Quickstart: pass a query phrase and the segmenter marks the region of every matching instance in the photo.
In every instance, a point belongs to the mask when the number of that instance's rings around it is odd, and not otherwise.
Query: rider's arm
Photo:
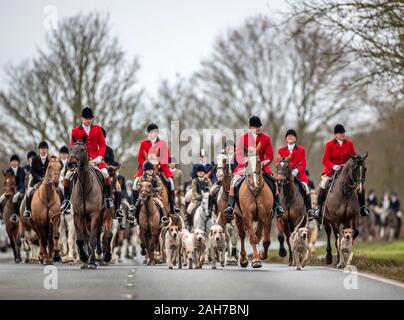
[[[330,145],[331,144],[327,143],[325,148],[322,161],[324,166],[328,168],[332,168],[334,165],[334,164],[331,160],[331,150]]]
[[[99,131],[97,137],[97,141],[99,148],[98,156],[101,156],[103,160],[106,150],[106,145],[105,138],[101,129],[101,127],[99,127]]]
[[[141,168],[146,160],[145,156],[146,154],[145,150],[144,149],[144,142],[143,140],[140,144],[138,154],[138,158],[137,156],[138,163],[140,167]]]
[[[245,162],[244,154],[244,150],[247,146],[244,145],[244,136],[241,136],[238,141],[236,148],[235,156],[237,163],[243,165]]]
[[[296,168],[297,169],[298,169],[300,174],[303,174],[305,171],[307,163],[306,156],[306,152],[305,148],[302,148],[302,151],[300,156],[298,160],[298,164]]]
[[[267,163],[267,167],[268,166],[272,163],[274,155],[273,149],[270,137],[268,135],[268,142],[266,146],[265,153],[263,161],[268,160],[270,161]]]

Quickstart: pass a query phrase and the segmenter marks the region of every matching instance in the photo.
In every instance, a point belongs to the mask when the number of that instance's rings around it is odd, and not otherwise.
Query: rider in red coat
[[[106,188],[106,203],[108,208],[113,208],[114,206],[111,195],[112,194],[111,181],[104,159],[106,148],[106,144],[102,128],[98,125],[93,125],[92,121],[94,117],[92,109],[87,107],[82,110],[82,119],[81,117],[82,124],[78,127],[72,129],[71,138],[71,145],[80,140],[85,139],[85,143],[89,157],[98,167],[102,173],[105,180]],[[62,211],[67,213],[70,206],[70,178],[73,172],[69,170],[64,179],[64,197],[65,199],[61,207]]]
[[[158,126],[152,122],[147,128],[148,135],[146,139],[142,140],[139,147],[138,156],[139,171],[134,176],[135,180],[134,181],[133,200],[135,204],[131,210],[136,213],[139,209],[140,203],[137,199],[139,195],[138,186],[138,180],[143,174],[143,166],[146,161],[149,161],[153,163],[158,163],[162,178],[169,190],[169,198],[171,213],[177,213],[181,210],[175,205],[174,184],[172,179],[174,175],[169,165],[170,157],[170,152],[167,141],[162,140],[158,136]]]
[[[287,131],[285,136],[286,140],[286,145],[278,149],[278,155],[276,163],[277,166],[281,158],[288,158],[291,154],[291,159],[289,160],[292,170],[292,174],[303,186],[305,190],[305,203],[307,211],[311,214],[312,209],[311,206],[311,195],[310,191],[308,178],[306,174],[306,152],[305,148],[301,146],[296,144],[297,140],[297,134],[295,130],[291,129]]]
[[[259,156],[264,172],[263,176],[266,183],[268,184],[272,191],[274,196],[274,205],[273,209],[277,217],[281,217],[285,211],[280,204],[278,191],[275,179],[274,179],[272,171],[269,166],[273,160],[274,154],[270,137],[261,131],[262,124],[260,118],[256,116],[252,116],[249,120],[249,131],[240,137],[236,147],[236,160],[238,164],[234,172],[228,199],[228,207],[224,210],[227,220],[230,221],[233,217],[233,212],[237,191],[238,184],[237,183],[244,175],[243,171],[245,163],[245,155],[250,147],[256,148],[260,144]]]
[[[314,214],[314,219],[320,220],[321,218],[323,204],[325,200],[327,191],[326,189],[328,181],[333,177],[335,173],[341,170],[350,157],[350,155],[356,155],[356,151],[352,141],[346,138],[345,133],[345,129],[343,125],[337,124],[334,129],[335,138],[326,143],[322,161],[324,166],[322,174],[322,178],[319,191],[317,209]],[[360,212],[362,216],[369,216],[369,211],[366,205],[365,192],[360,193],[362,194],[358,194],[358,198],[360,206]]]

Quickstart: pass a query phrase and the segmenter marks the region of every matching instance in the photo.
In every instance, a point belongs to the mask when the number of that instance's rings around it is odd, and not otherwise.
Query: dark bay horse
[[[3,218],[6,227],[6,231],[10,241],[10,245],[13,251],[15,263],[21,262],[21,257],[20,252],[21,242],[19,236],[19,220],[13,223],[10,219],[13,209],[12,198],[16,190],[16,180],[14,174],[7,172],[3,171],[4,181],[3,189],[5,195],[5,199],[3,203]]]
[[[350,155],[350,158],[343,168],[339,175],[335,180],[328,193],[324,207],[324,225],[327,237],[326,256],[326,264],[332,264],[331,231],[333,231],[335,238],[335,244],[337,248],[337,236],[340,231],[340,227],[344,228],[352,228],[354,231],[354,239],[358,236],[359,232],[356,228],[356,222],[360,209],[358,201],[358,193],[364,192],[364,185],[366,173],[365,159],[367,158],[368,154],[364,156],[358,155]],[[337,265],[339,262],[339,252],[338,256]]]
[[[235,216],[241,244],[240,259],[240,265],[247,268],[248,262],[244,243],[246,232],[247,231],[249,235],[249,240],[253,250],[252,267],[257,268],[263,267],[261,260],[267,258],[268,250],[270,243],[270,232],[272,221],[273,194],[267,183],[265,183],[262,172],[261,163],[258,154],[259,154],[260,144],[255,150],[250,150],[245,160],[245,179],[240,186],[239,195],[240,210],[235,210],[236,216]],[[262,231],[264,231],[263,247],[263,251],[260,255],[257,246],[259,245],[262,235]],[[254,230],[253,222],[257,222],[256,230]]]
[[[77,238],[76,242],[78,247],[80,260],[83,262],[82,269],[88,268],[91,269],[97,269],[96,258],[96,250],[100,248],[100,239],[106,211],[105,201],[103,191],[102,179],[97,176],[96,169],[90,164],[86,146],[82,140],[75,142],[71,149],[69,160],[69,167],[75,167],[77,178],[72,188],[71,200],[74,214],[74,222],[77,234]],[[110,256],[111,249],[108,247],[103,250]]]
[[[308,222],[306,215],[306,209],[303,196],[299,190],[299,186],[295,183],[290,164],[291,155],[290,157],[280,159],[277,166],[277,179],[279,183],[281,204],[285,210],[284,214],[281,218],[277,219],[278,238],[280,245],[279,252],[279,256],[285,257],[287,253],[284,246],[285,236],[289,251],[289,265],[292,266],[292,253],[290,243],[290,236],[297,224],[301,221],[302,217],[306,217],[303,222],[304,224]]]

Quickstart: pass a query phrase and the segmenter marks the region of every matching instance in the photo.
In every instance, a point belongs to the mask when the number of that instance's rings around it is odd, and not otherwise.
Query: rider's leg
[[[10,219],[12,222],[16,222],[18,221],[19,211],[19,201],[22,196],[23,196],[20,192],[16,192],[13,197],[12,200],[13,207],[13,211],[11,216]]]
[[[35,186],[33,182],[32,180],[29,186],[27,191],[26,192],[26,197],[25,210],[23,214],[23,217],[28,219],[29,218],[31,217],[31,206],[32,194]]]
[[[280,202],[278,186],[275,179],[270,175],[268,174],[264,174],[264,179],[267,183],[271,189],[274,197],[273,210],[277,218],[279,218],[283,216],[284,212],[284,210]]]
[[[305,182],[301,182],[304,188],[305,192],[304,203],[305,201],[306,211],[309,216],[310,216],[314,213],[312,211],[311,198],[311,194],[310,189],[307,183]]]
[[[327,183],[330,179],[331,178],[327,175],[323,175],[322,178],[322,179],[319,185],[319,192],[317,200],[317,208],[313,216],[316,220],[320,220],[322,216],[323,206],[324,203],[326,198],[326,191],[325,189],[327,185]]]
[[[216,183],[211,187],[209,194],[208,207],[208,211],[210,215],[211,215],[213,208],[217,200],[217,195],[220,188],[220,185]]]
[[[63,181],[63,190],[64,200],[61,206],[61,211],[65,214],[69,214],[71,205],[70,200],[71,193],[70,186],[70,181],[72,174],[73,176],[73,171],[69,170],[66,174]]]
[[[158,205],[160,209],[161,214],[161,218],[160,221],[165,224],[167,224],[169,221],[169,219],[166,211],[164,207],[164,205],[160,198],[156,197],[154,197],[154,199]]]
[[[360,208],[360,212],[361,216],[369,216],[369,210],[366,204],[365,191],[363,189],[361,193],[358,192],[357,194],[359,202]]]
[[[120,183],[117,181],[116,180],[115,189],[115,194],[114,192],[115,200],[115,209],[116,207],[115,215],[117,218],[121,218],[123,217],[123,213],[121,209],[122,196],[122,192]]]
[[[104,178],[106,187],[106,202],[107,208],[114,208],[114,204],[112,198],[112,186],[111,181],[107,168],[104,168],[100,170]]]
[[[242,176],[235,174],[231,182],[231,185],[228,198],[228,206],[225,210],[224,212],[227,220],[231,220],[233,218],[233,214],[234,206],[236,198],[236,194],[237,190],[236,190],[235,186],[238,180],[242,178]]]
[[[129,211],[129,214],[128,219],[134,221],[135,218],[137,222],[139,225],[139,216],[140,202],[138,186],[139,177],[136,177],[134,181],[133,188],[133,202],[134,204]]]
[[[177,207],[175,203],[175,190],[174,183],[172,179],[173,178],[168,178],[169,182],[169,195],[170,209],[172,214],[176,214],[180,212],[180,208]]]

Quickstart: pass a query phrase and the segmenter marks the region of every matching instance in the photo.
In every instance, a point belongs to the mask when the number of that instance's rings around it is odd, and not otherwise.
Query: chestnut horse
[[[293,169],[290,165],[291,156],[280,159],[277,166],[277,179],[279,183],[281,204],[285,210],[285,212],[282,218],[277,219],[278,238],[280,245],[279,252],[279,256],[284,257],[287,255],[284,245],[285,235],[289,251],[289,265],[292,266],[292,252],[290,244],[290,237],[296,226],[302,219],[302,217],[305,217],[303,223],[307,224],[308,220],[306,214],[306,209],[303,196],[299,190],[299,187],[292,174]]]
[[[6,231],[10,241],[10,245],[13,251],[15,263],[21,263],[21,257],[20,252],[21,242],[19,238],[19,221],[15,222],[15,223],[10,220],[12,213],[13,208],[12,199],[13,196],[16,191],[16,180],[14,174],[7,172],[7,173],[3,171],[4,181],[4,189],[5,199],[3,202],[3,220],[6,226]]]
[[[365,192],[364,187],[366,172],[365,160],[368,154],[364,156],[356,155],[350,155],[350,158],[344,166],[338,177],[334,182],[329,191],[324,206],[324,212],[323,216],[325,229],[327,237],[326,256],[326,264],[332,264],[332,251],[330,238],[332,229],[335,237],[335,244],[337,248],[337,236],[340,231],[340,227],[344,228],[352,228],[354,231],[354,239],[358,236],[359,232],[356,228],[356,221],[360,210],[357,193]],[[339,251],[338,253],[337,265],[339,262]]]
[[[247,230],[249,236],[249,240],[253,250],[252,267],[257,268],[263,267],[261,260],[267,258],[268,250],[270,243],[270,232],[272,221],[273,194],[270,188],[263,178],[261,163],[258,155],[261,146],[260,144],[255,148],[249,148],[249,152],[245,159],[245,179],[240,186],[239,197],[240,210],[235,210],[236,216],[235,216],[241,243],[240,260],[240,265],[247,268],[248,262],[244,242]],[[261,239],[264,230],[263,251],[260,255],[257,247]],[[255,231],[252,223],[257,222],[257,226]]]
[[[69,167],[75,167],[77,178],[72,188],[71,200],[74,214],[74,220],[77,236],[76,242],[78,247],[80,260],[83,262],[82,269],[97,269],[96,258],[96,249],[100,247],[100,241],[106,206],[103,191],[102,179],[97,176],[96,170],[90,163],[86,146],[84,141],[80,140],[75,142],[71,149],[69,160]],[[109,246],[103,248],[109,257],[111,251]]]
[[[139,182],[139,197],[141,200],[141,205],[139,215],[139,229],[141,242],[145,247],[146,253],[147,265],[155,265],[155,251],[159,250],[160,217],[160,213],[158,208],[153,199],[153,195],[152,184],[150,181],[144,180]]]
[[[62,165],[58,157],[50,156],[49,160],[49,164],[43,180],[38,188],[34,193],[32,197],[32,215],[30,223],[39,238],[40,248],[40,259],[41,263],[50,264],[61,260],[59,239],[60,237],[60,226],[61,210],[60,212],[61,200],[58,191],[60,176],[62,168]]]

